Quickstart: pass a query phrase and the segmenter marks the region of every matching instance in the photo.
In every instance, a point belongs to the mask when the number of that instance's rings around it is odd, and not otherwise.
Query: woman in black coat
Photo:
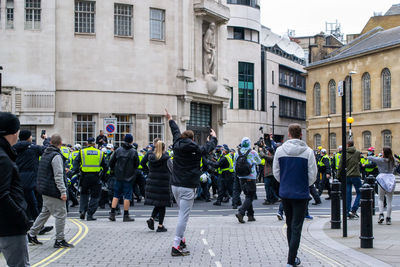
[[[155,146],[155,150],[154,153],[149,154],[148,161],[149,173],[146,181],[145,196],[145,205],[153,205],[154,207],[151,217],[147,222],[148,226],[151,230],[154,230],[154,219],[158,214],[159,221],[159,225],[156,232],[166,232],[167,230],[163,225],[165,215],[167,206],[171,206],[170,183],[170,170],[172,162],[165,150],[165,143],[161,141],[158,141]]]

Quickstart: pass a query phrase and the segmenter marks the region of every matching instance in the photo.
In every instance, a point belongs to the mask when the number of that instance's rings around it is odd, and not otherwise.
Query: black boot
[[[98,218],[94,218],[92,214],[88,214],[87,217],[87,221],[96,221],[97,219]]]
[[[109,212],[109,220],[112,221],[116,221],[115,215],[116,216],[115,212]]]

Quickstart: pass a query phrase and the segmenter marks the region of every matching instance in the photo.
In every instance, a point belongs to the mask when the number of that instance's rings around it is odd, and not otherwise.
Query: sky
[[[286,34],[288,29],[295,30],[295,36],[314,35],[325,30],[325,22],[336,22],[337,19],[341,25],[341,32],[345,34],[360,33],[367,22],[374,12],[382,12],[383,14],[390,8],[392,4],[399,4],[400,0],[395,1],[391,0],[299,0],[261,0],[261,24],[269,28],[275,33],[281,35]]]

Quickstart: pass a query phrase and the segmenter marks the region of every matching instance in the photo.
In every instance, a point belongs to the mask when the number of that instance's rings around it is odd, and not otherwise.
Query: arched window
[[[321,94],[320,85],[317,81],[314,86],[314,113],[316,116],[320,116],[321,114]]]
[[[383,143],[382,141],[383,147],[392,147],[392,135],[390,130],[384,130],[382,133]]]
[[[332,114],[336,114],[336,84],[334,80],[330,80],[328,85],[329,95],[329,113]]]
[[[391,108],[391,74],[389,70],[390,69],[385,68],[382,72],[381,76],[382,96],[382,108]]]
[[[353,109],[352,107],[353,103],[351,99],[350,101],[350,78],[348,75],[345,79],[346,87],[346,112],[350,112],[350,107],[352,112]],[[350,106],[351,103],[351,107]]]
[[[362,133],[363,139],[363,147],[366,149],[372,146],[371,141],[371,132],[369,131],[365,131]]]
[[[314,137],[314,147],[316,148],[320,146],[321,146],[321,135],[319,134],[315,134]]]
[[[370,76],[368,72],[367,72],[363,74],[362,79],[362,86],[363,104],[363,109],[366,110],[370,110],[371,108],[371,83]]]
[[[331,133],[329,138],[330,140],[329,139],[330,144],[330,148],[336,148],[337,146],[336,137],[336,133]]]

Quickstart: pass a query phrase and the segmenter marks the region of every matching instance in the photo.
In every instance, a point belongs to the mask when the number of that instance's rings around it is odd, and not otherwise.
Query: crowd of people
[[[194,141],[194,133],[189,130],[182,132],[166,110],[166,115],[173,138],[173,144],[168,147],[164,141],[157,138],[145,148],[139,149],[131,134],[125,134],[122,146],[115,148],[101,130],[97,138],[89,138],[83,147],[78,144],[74,146],[64,145],[60,135],[54,134],[50,137],[42,133],[43,145],[32,144],[32,134],[26,130],[20,130],[19,120],[14,114],[1,112],[0,117],[0,164],[2,171],[0,186],[0,249],[10,266],[29,266],[27,241],[34,245],[42,245],[36,236],[51,231],[53,227],[45,225],[51,214],[55,219],[56,238],[54,248],[74,247],[65,240],[64,231],[68,208],[79,205],[80,220],[96,221],[95,214],[98,208],[110,207],[109,220],[115,222],[123,207],[123,222],[131,222],[135,219],[129,215],[129,209],[135,201],[153,206],[152,215],[146,222],[149,229],[154,230],[158,221],[156,232],[167,232],[164,222],[167,207],[176,203],[179,209],[178,221],[171,251],[172,256],[189,256],[185,236],[186,228],[195,199],[210,202],[214,199],[213,205],[219,206],[231,202],[232,208],[237,210],[236,219],[241,223],[256,221],[253,202],[257,197],[257,182],[263,182],[266,195],[263,205],[279,204],[277,219],[286,219],[289,250],[288,257],[288,267],[301,264],[297,255],[304,219],[312,219],[308,211],[309,201],[314,198],[313,206],[321,204],[321,195],[326,188],[330,200],[330,185],[333,179],[341,179],[341,146],[331,158],[321,146],[315,152],[302,141],[301,127],[295,123],[288,127],[288,140],[282,144],[275,143],[272,135],[266,134],[253,144],[246,136],[235,149],[219,144],[215,133],[212,129],[206,143],[201,146]],[[374,148],[370,148],[367,157],[355,149],[353,141],[348,141],[346,154],[347,198],[348,218],[358,218],[357,211],[359,206],[361,181],[367,176],[374,175],[379,183],[379,224],[384,222],[384,202],[387,203],[386,223],[391,225],[391,205],[395,182],[393,174],[397,164],[390,148],[384,148],[381,156],[374,156]],[[352,206],[352,185],[358,194]],[[241,193],[246,196],[242,202]]]

